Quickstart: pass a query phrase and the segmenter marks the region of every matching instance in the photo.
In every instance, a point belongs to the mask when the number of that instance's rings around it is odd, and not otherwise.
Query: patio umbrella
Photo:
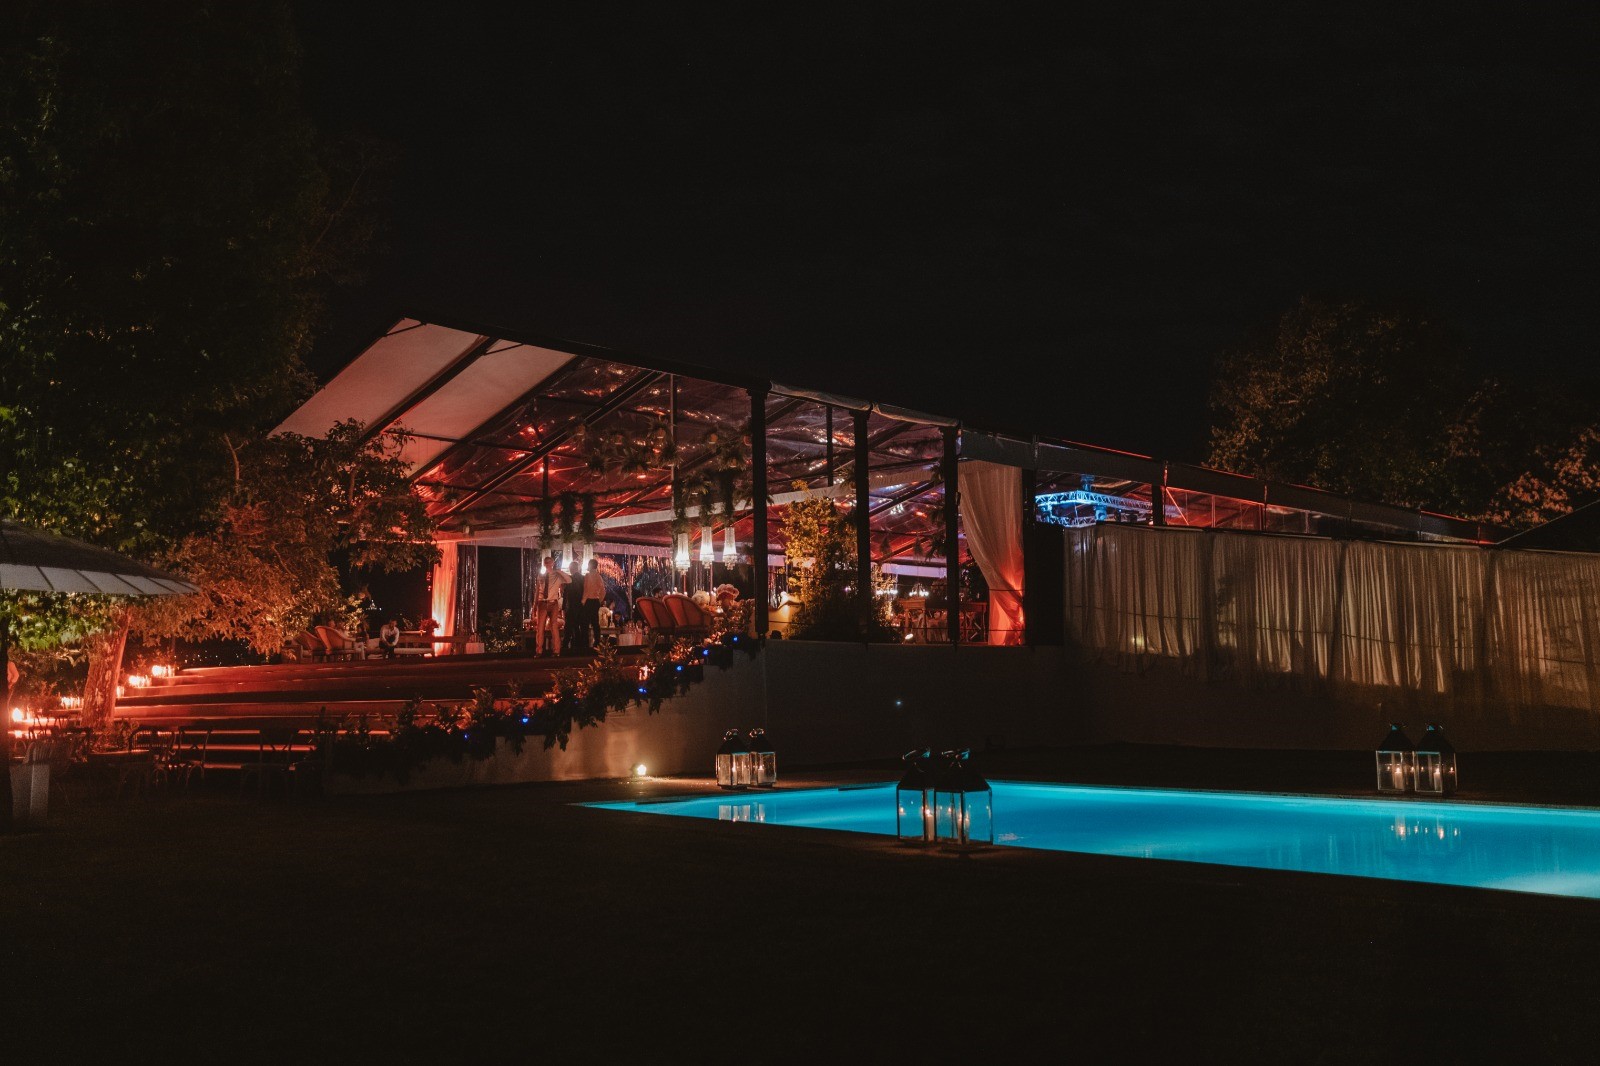
[[[155,568],[79,540],[28,528],[14,521],[0,520],[0,590],[92,593],[135,596],[194,594],[196,586]]]
[[[199,591],[194,585],[145,564],[68,537],[32,529],[11,520],[0,520],[0,590],[92,593],[135,597],[190,594]],[[12,802],[10,779],[11,733],[8,713],[0,724],[0,785],[0,830],[10,822]],[[0,616],[0,679],[8,678],[9,622]],[[9,691],[9,680],[0,683],[0,691]]]

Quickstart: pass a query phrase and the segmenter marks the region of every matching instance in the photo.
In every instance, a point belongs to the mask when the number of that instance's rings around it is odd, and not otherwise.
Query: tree
[[[852,586],[856,576],[856,516],[844,514],[828,496],[808,496],[789,505],[783,525],[787,570],[799,604],[794,617],[794,636],[800,639],[837,640],[886,640],[892,638],[872,608],[865,611]]]
[[[134,629],[150,635],[197,640],[216,638],[243,641],[262,654],[279,651],[290,636],[305,629],[316,615],[338,610],[342,595],[332,558],[335,552],[346,554],[355,569],[391,571],[414,569],[435,561],[437,553],[431,542],[433,527],[423,501],[409,481],[409,466],[401,456],[407,438],[401,433],[383,433],[368,442],[363,426],[352,421],[337,424],[323,440],[286,433],[256,441],[236,454],[236,480],[214,527],[186,536],[165,561],[201,588],[199,595],[142,603],[132,619]]]
[[[1485,450],[1486,433],[1503,429],[1507,389],[1477,372],[1471,355],[1451,329],[1426,313],[1345,301],[1305,299],[1256,339],[1219,359],[1210,400],[1214,415],[1209,463],[1235,472],[1313,486],[1361,498],[1477,516],[1485,510],[1496,487],[1515,474],[1505,450]]]
[[[235,486],[234,450],[272,424],[310,386],[301,361],[317,314],[319,286],[347,271],[353,248],[369,237],[373,150],[358,142],[334,164],[299,108],[295,35],[282,0],[165,0],[145,5],[62,1],[7,6],[0,15],[0,513],[139,556],[151,557],[210,527]],[[97,657],[116,659],[125,630],[88,638]],[[35,641],[48,639],[35,623],[59,616],[14,602],[0,609],[32,619]],[[86,615],[75,614],[56,639],[81,636]]]
[[[146,551],[170,542],[203,520],[231,468],[224,440],[283,411],[308,385],[300,363],[317,306],[310,280],[315,234],[328,194],[311,129],[298,111],[293,40],[286,12],[277,3],[103,5],[71,3],[26,6],[7,17],[0,137],[0,420],[0,507],[43,525],[61,527],[119,550]]]
[[[1566,444],[1541,448],[1531,468],[1501,489],[1493,503],[1489,516],[1491,521],[1511,528],[1527,528],[1553,520],[1600,498],[1600,426],[1590,425],[1580,428]]]

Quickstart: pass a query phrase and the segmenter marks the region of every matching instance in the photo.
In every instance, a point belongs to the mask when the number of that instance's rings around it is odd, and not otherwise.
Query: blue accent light
[[[1054,524],[1072,527],[1086,526],[1105,521],[1115,521],[1119,515],[1131,515],[1137,522],[1149,521],[1152,509],[1151,501],[1135,497],[1098,492],[1086,487],[1062,492],[1035,495],[1036,514],[1040,520]],[[1182,514],[1178,507],[1169,503],[1163,503],[1164,517],[1173,520],[1181,520]],[[1084,508],[1091,509],[1090,513],[1084,513]]]

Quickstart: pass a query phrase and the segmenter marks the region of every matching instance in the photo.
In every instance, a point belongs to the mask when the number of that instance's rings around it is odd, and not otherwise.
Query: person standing
[[[561,609],[563,588],[568,582],[567,575],[556,568],[552,556],[546,555],[536,585],[536,595],[532,606],[533,616],[535,654],[545,656],[557,654],[562,650],[562,620]],[[546,637],[551,639],[550,650],[546,650]]]
[[[382,622],[382,613],[371,593],[368,585],[363,584],[357,594],[357,604],[361,614],[361,622],[356,637],[363,641],[377,634]]]
[[[566,644],[564,649],[567,654],[585,654],[587,641],[582,622],[583,580],[582,565],[577,559],[572,559],[568,569],[568,580],[563,590],[563,608]]]
[[[598,650],[600,645],[600,610],[606,596],[606,588],[603,575],[599,572],[597,559],[591,558],[583,581],[581,627],[591,650]]]

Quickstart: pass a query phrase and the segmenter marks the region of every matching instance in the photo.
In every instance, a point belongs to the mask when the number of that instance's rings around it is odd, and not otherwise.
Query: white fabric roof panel
[[[291,432],[316,438],[325,435],[336,422],[354,418],[370,426],[424,387],[487,338],[406,318],[358,357],[275,429],[278,433]]]
[[[426,435],[411,438],[403,455],[414,474],[427,467],[452,446],[452,442],[465,437],[576,357],[536,346],[502,342],[402,416],[399,423],[412,433]]]

